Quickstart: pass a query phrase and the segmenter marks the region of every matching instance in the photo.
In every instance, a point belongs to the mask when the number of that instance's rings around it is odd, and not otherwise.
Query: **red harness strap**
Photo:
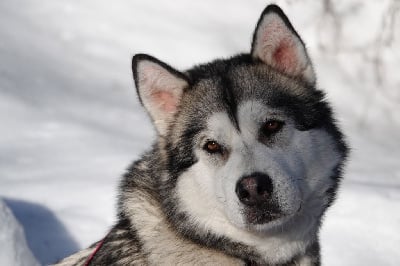
[[[96,247],[86,261],[84,265],[85,266],[89,266],[95,255],[99,250],[102,246],[105,240],[104,238],[103,240],[102,240],[98,243]]]

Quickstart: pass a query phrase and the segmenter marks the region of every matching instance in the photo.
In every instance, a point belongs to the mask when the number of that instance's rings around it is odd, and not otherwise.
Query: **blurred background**
[[[128,0],[112,1],[87,0],[77,1],[61,0],[55,1],[1,0],[0,5],[0,265],[43,265],[52,263],[102,238],[114,222],[118,181],[127,166],[148,148],[154,137],[154,132],[136,97],[130,66],[132,54],[148,53],[181,70],[217,58],[249,51],[252,33],[258,18],[268,1],[219,0],[137,1]],[[317,72],[319,87],[325,90],[353,149],[337,201],[328,212],[321,232],[323,265],[400,265],[400,0],[322,0],[283,0],[274,2],[281,6],[306,43]]]

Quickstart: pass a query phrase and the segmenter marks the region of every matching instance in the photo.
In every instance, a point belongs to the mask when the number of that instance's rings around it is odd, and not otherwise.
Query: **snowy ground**
[[[136,98],[130,71],[131,55],[140,52],[147,52],[181,69],[219,57],[249,50],[251,34],[260,13],[266,5],[265,1],[181,1],[97,1],[52,1],[2,0],[0,7],[0,194],[24,228],[28,243],[33,253],[42,264],[49,264],[103,237],[115,219],[116,188],[120,175],[131,161],[139,156],[148,147],[153,137],[152,129]],[[400,100],[398,71],[400,66],[399,35],[395,47],[382,55],[389,67],[386,71],[388,89],[381,90],[376,87],[372,76],[359,57],[351,52],[336,54],[322,53],[318,48],[317,21],[321,22],[316,1],[279,1],[308,45],[319,76],[319,83],[328,93],[353,148],[352,155],[338,200],[326,217],[322,233],[323,265],[400,265],[400,123],[399,104]],[[343,37],[346,44],[366,41],[379,24],[374,14],[384,8],[387,1],[370,1],[366,8],[356,9],[356,15],[346,20]],[[324,40],[329,40],[329,23],[323,20],[319,27],[326,27]]]
[[[1,245],[0,254],[0,265],[30,266],[34,266],[39,265],[28,246],[25,237],[24,230],[11,211],[4,202],[0,198],[0,247]]]

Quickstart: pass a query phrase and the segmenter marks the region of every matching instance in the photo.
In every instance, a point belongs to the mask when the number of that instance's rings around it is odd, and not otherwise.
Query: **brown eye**
[[[214,141],[208,141],[204,146],[204,150],[205,150],[209,153],[213,154],[214,153],[222,153],[222,149],[221,145]]]
[[[281,129],[284,124],[284,122],[276,120],[267,120],[263,126],[262,130],[264,134],[269,135],[273,134],[277,132]]]

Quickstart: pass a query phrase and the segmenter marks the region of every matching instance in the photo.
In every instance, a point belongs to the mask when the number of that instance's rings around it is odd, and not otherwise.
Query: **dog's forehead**
[[[266,65],[261,63],[255,62],[246,55],[243,55],[226,60],[217,60],[208,64],[198,66],[185,72],[191,82],[191,86],[187,88],[180,103],[179,112],[174,121],[174,127],[170,134],[171,140],[175,143],[181,142],[183,138],[188,140],[193,138],[199,132],[207,128],[207,123],[210,117],[216,113],[224,112],[236,129],[240,129],[238,112],[240,105],[246,102],[257,102],[264,106],[281,110],[292,110],[297,101],[303,102],[309,100],[314,101],[312,94],[313,89],[303,86],[300,82],[286,76]],[[299,116],[297,121],[302,124],[307,122],[297,114],[304,112],[308,112],[305,107],[301,110],[296,110],[294,114],[287,113],[288,116]],[[297,106],[303,106],[301,103]],[[293,108],[286,108],[289,106]]]
[[[234,88],[236,95],[240,97],[242,101],[256,99],[263,102],[268,105],[269,104],[273,105],[275,100],[284,94],[288,96],[305,96],[313,90],[302,85],[302,83],[279,72],[267,65],[263,64],[254,64],[250,66],[238,66],[230,69],[228,73],[231,83],[232,88]]]
[[[191,87],[185,94],[181,106],[182,113],[190,115],[191,117],[206,118],[217,112],[226,111],[233,120],[235,120],[238,106],[246,101],[256,100],[267,105],[273,105],[282,94],[299,95],[303,96],[311,91],[300,84],[272,69],[268,65],[244,61],[237,62],[233,59],[225,60],[221,60],[205,65],[200,66],[188,71],[188,75],[193,82]]]

